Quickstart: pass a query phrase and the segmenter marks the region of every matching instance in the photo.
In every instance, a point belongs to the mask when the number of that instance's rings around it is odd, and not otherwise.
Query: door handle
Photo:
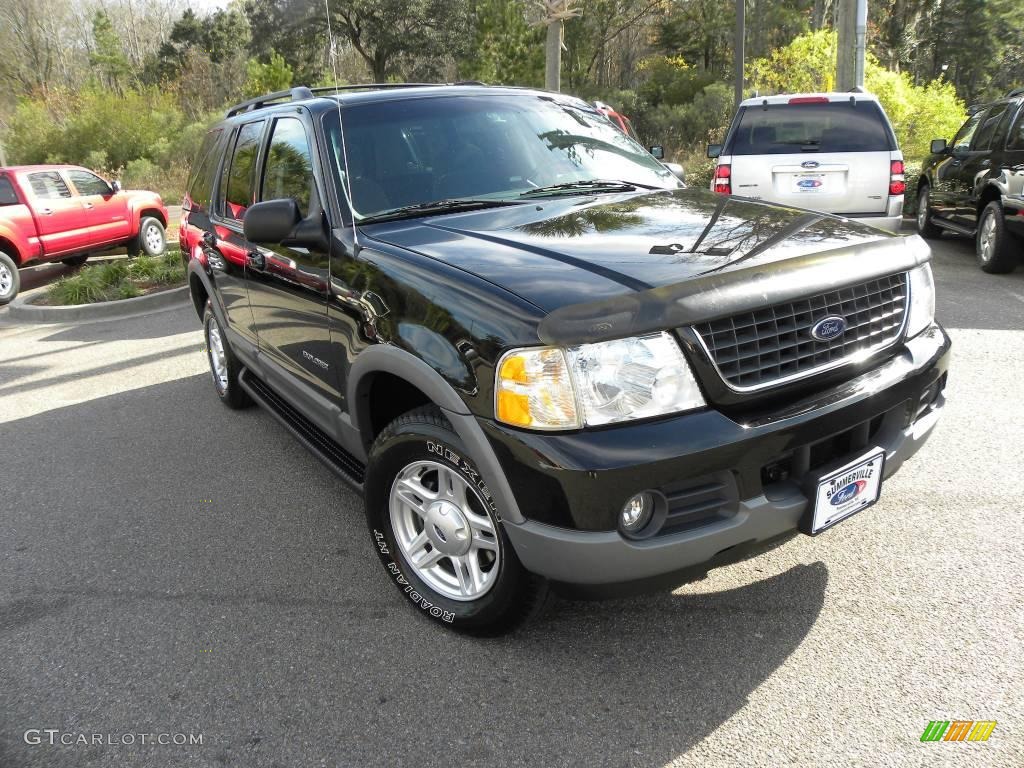
[[[83,203],[83,207],[87,209],[91,209],[95,206],[91,203],[86,203]]]
[[[247,253],[247,261],[248,265],[257,270],[263,270],[266,265],[266,261],[264,255],[260,252],[256,250],[252,250]]]
[[[52,209],[46,208],[42,208],[38,210],[41,215],[50,215],[53,213]]]

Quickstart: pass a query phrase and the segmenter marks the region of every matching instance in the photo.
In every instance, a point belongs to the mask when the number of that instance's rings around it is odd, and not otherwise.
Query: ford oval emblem
[[[847,502],[857,497],[864,489],[867,485],[867,480],[857,480],[836,491],[830,500],[831,505],[838,506]]]
[[[801,163],[801,168],[811,169],[818,168],[820,164],[818,161],[809,160]]]
[[[811,328],[810,331],[812,337],[820,341],[831,341],[841,336],[845,331],[847,326],[845,318],[838,316],[828,316],[816,322]]]

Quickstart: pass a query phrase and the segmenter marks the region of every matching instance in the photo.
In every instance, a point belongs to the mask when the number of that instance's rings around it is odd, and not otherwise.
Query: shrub
[[[118,260],[84,266],[77,274],[60,279],[48,289],[47,297],[52,304],[69,305],[90,303],[135,297],[142,294],[142,288],[154,286],[169,286],[185,282],[185,269],[178,250],[174,249],[158,257],[141,256],[133,260]]]

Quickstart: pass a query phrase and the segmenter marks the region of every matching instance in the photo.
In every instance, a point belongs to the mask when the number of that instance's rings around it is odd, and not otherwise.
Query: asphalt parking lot
[[[1024,616],[1019,579],[1024,567],[1024,451],[1024,266],[1011,275],[989,276],[976,269],[969,241],[948,239],[935,244],[939,315],[955,342],[946,413],[929,445],[885,486],[879,504],[818,538],[801,537],[761,558],[716,571],[705,581],[653,596],[601,603],[558,602],[544,618],[511,636],[486,642],[442,632],[419,616],[389,583],[370,543],[357,498],[262,411],[229,412],[212,395],[198,322],[188,307],[128,320],[68,326],[15,326],[0,311],[0,441],[3,457],[0,509],[0,766],[336,766],[400,765],[661,766],[665,765],[1024,766]],[[202,745],[32,745],[24,740],[29,728],[75,734],[201,734]],[[998,720],[986,743],[920,743],[928,720]]]

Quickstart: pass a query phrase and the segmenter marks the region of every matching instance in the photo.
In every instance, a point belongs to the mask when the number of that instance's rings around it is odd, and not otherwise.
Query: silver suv
[[[722,145],[709,145],[708,156],[717,160],[711,184],[712,191],[810,209],[838,215],[895,232],[900,228],[905,189],[903,156],[890,123],[876,97],[865,93],[823,93],[756,97],[742,101]]]

